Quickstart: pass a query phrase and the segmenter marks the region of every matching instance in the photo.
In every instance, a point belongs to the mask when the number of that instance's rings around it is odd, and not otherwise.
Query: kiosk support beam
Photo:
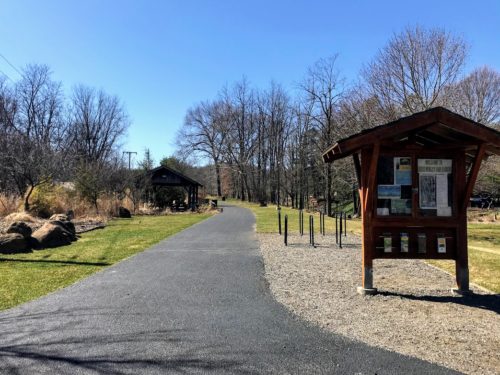
[[[470,293],[469,284],[468,250],[467,215],[467,209],[474,185],[478,175],[481,163],[485,153],[485,145],[484,143],[479,146],[475,157],[467,180],[466,178],[465,163],[465,156],[463,153],[457,162],[458,181],[466,181],[465,187],[463,188],[462,201],[459,205],[461,212],[459,212],[459,226],[457,236],[456,278],[457,286],[459,288],[451,290],[456,294],[462,295]]]
[[[362,165],[363,171],[362,175],[361,200],[363,228],[363,243],[362,250],[363,254],[362,273],[362,286],[358,288],[358,293],[363,295],[370,294],[374,294],[378,291],[373,286],[373,254],[371,253],[373,237],[373,229],[371,225],[373,213],[373,200],[376,177],[375,179],[380,150],[380,144],[376,142],[370,155],[370,150],[362,150]]]

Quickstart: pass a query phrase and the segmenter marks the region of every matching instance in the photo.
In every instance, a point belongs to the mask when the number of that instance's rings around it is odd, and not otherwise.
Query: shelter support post
[[[192,188],[190,185],[188,188],[188,207],[192,208]]]

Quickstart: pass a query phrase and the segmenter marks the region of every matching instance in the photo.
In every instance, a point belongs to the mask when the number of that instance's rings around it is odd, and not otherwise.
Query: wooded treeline
[[[213,180],[209,187],[213,194],[230,196],[244,200],[287,204],[302,208],[318,203],[330,215],[335,203],[350,200],[357,188],[351,161],[339,161],[333,165],[322,163],[321,154],[337,140],[371,127],[436,106],[444,106],[473,120],[498,128],[500,120],[500,74],[490,67],[479,67],[464,75],[469,50],[464,40],[442,29],[426,29],[416,26],[394,35],[371,62],[363,66],[360,83],[347,82],[338,68],[338,56],[321,59],[311,66],[293,92],[287,92],[280,84],[272,82],[267,89],[255,88],[245,79],[223,88],[214,99],[201,102],[187,111],[184,124],[177,136],[178,152],[185,157],[197,157],[213,169]],[[499,196],[500,170],[498,159],[491,158],[484,166],[482,175],[475,188]]]

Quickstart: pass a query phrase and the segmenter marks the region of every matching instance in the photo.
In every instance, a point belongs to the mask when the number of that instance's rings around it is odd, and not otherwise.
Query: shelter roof
[[[394,146],[412,143],[426,147],[442,149],[449,147],[453,148],[463,148],[472,152],[481,144],[485,143],[487,155],[500,155],[500,132],[477,122],[471,120],[442,107],[437,107],[408,116],[389,123],[365,130],[337,142],[323,153],[324,162],[332,162],[358,152],[363,148],[369,147],[378,142],[385,146]]]
[[[195,180],[171,168],[164,166],[160,166],[150,171],[152,178],[152,182],[154,185],[173,186],[203,186],[202,184]]]

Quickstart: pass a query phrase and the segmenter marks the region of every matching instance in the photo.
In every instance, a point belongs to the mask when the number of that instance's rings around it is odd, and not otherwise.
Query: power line
[[[0,69],[0,73],[4,75],[6,77],[13,82],[14,82],[10,76],[1,70]]]
[[[8,65],[12,67],[18,74],[22,76],[23,75],[20,70],[15,67],[4,55],[0,53],[0,57],[1,57],[6,61]]]

